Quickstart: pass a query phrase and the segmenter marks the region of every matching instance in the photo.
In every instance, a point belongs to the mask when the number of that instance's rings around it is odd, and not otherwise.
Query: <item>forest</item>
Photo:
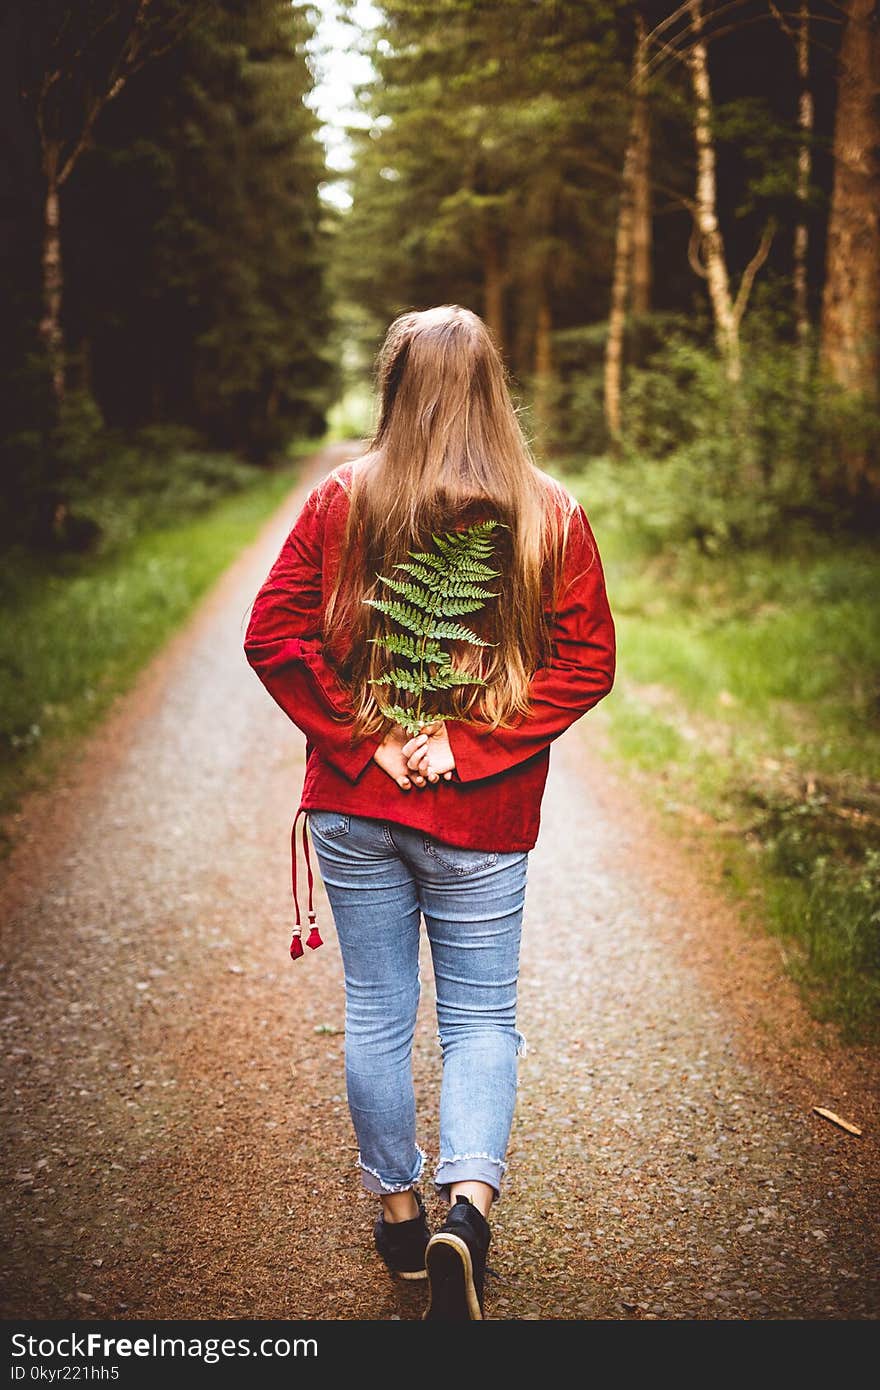
[[[356,91],[342,201],[321,196],[331,179],[310,94],[316,84],[315,40],[324,7],[278,0],[11,0],[0,22],[5,149],[0,235],[4,257],[1,578],[7,615],[0,728],[10,801],[42,745],[85,724],[158,643],[291,484],[290,463],[328,437],[367,438],[373,425],[372,364],[387,323],[404,309],[459,302],[483,315],[499,345],[537,464],[562,476],[588,509],[602,546],[622,638],[623,672],[605,718],[607,739],[682,823],[726,837],[731,889],[760,901],[818,1007],[859,1033],[875,1015],[880,988],[880,649],[874,538],[880,516],[880,21],[874,0],[382,0],[374,26],[361,28],[356,0],[336,4],[374,75]],[[88,657],[82,653],[83,610],[92,614]],[[227,527],[219,549],[210,516]]]
[[[848,28],[840,5],[778,7],[752,0],[717,5],[519,4],[387,4],[371,55],[378,80],[364,102],[370,121],[354,133],[353,207],[339,222],[335,278],[357,321],[367,357],[378,330],[400,306],[450,299],[480,306],[524,393],[538,450],[663,461],[664,517],[645,520],[707,547],[760,541],[798,521],[873,526],[877,517],[878,241],[876,198],[876,69],[859,29],[876,30],[869,6],[853,7]],[[865,78],[861,107],[856,92],[860,64]]]

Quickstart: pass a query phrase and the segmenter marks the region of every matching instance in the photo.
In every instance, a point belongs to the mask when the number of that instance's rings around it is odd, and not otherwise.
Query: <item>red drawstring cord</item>
[[[290,956],[294,961],[303,955],[301,916],[297,892],[297,867],[296,834],[297,821],[304,808],[300,807],[294,819],[291,835],[292,886],[296,917],[290,948]],[[315,924],[316,914],[313,905],[313,873],[310,860],[307,829],[308,818],[307,813],[302,823],[302,841],[307,871],[308,891],[308,918],[310,930],[306,945],[315,950],[324,943]]]

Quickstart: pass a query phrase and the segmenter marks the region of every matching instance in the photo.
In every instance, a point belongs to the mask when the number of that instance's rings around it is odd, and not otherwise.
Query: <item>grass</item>
[[[880,1037],[880,587],[880,556],[866,544],[805,536],[773,551],[708,556],[695,549],[658,550],[632,531],[604,487],[605,470],[572,472],[557,463],[555,469],[585,505],[598,539],[619,634],[618,680],[603,708],[614,749],[647,775],[665,809],[717,835],[724,848],[727,881],[742,897],[758,886],[763,918],[782,943],[784,958],[817,1016],[834,1021],[849,1041]]]
[[[5,617],[0,642],[0,815],[13,813],[25,791],[50,783],[74,742],[88,731],[192,610],[198,599],[251,539],[285,494],[295,485],[301,457],[321,446],[312,441],[295,447],[287,461],[270,470],[247,470],[246,482],[239,478],[236,492],[207,501],[200,496],[198,512],[174,518],[164,506],[155,524],[143,526],[138,534],[98,554],[62,556],[49,563],[18,553],[0,559],[0,586]],[[9,836],[0,843],[0,853],[9,848]]]

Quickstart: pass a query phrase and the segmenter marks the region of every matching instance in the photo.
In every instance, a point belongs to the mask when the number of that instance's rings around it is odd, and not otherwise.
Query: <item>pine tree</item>
[[[435,551],[408,551],[409,559],[392,567],[411,577],[376,576],[395,597],[363,600],[385,614],[399,630],[369,640],[402,662],[383,675],[372,679],[370,685],[395,687],[397,695],[393,704],[376,699],[382,713],[413,735],[434,721],[462,717],[424,710],[423,696],[466,685],[486,685],[486,681],[457,669],[443,643],[456,640],[483,647],[492,645],[457,619],[462,615],[483,610],[487,600],[498,594],[485,588],[485,582],[500,574],[485,562],[493,556],[492,530],[503,523],[489,520],[474,524],[465,531],[433,535]]]
[[[194,7],[184,39],[138,74],[102,116],[94,142],[66,193],[66,335],[76,358],[88,359],[88,381],[109,424],[126,428],[168,421],[197,429],[212,445],[261,459],[283,448],[293,432],[315,433],[332,398],[335,369],[327,344],[330,323],[318,187],[325,173],[316,116],[304,102],[312,81],[303,47],[312,33],[307,6],[282,0],[219,0]]]
[[[343,293],[376,322],[366,327],[362,351],[370,353],[370,338],[402,308],[454,301],[472,307],[485,318],[514,373],[521,378],[546,375],[550,334],[571,316],[571,297],[581,295],[585,313],[602,292],[602,254],[596,251],[606,237],[617,166],[626,74],[617,62],[613,4],[606,0],[537,6],[530,0],[507,0],[502,7],[457,0],[437,5],[388,0],[369,44],[377,80],[361,89],[362,117],[349,131],[355,159],[350,181],[354,204],[346,219],[335,270]],[[585,112],[595,112],[603,131],[614,125],[604,184],[583,161]],[[590,132],[589,143],[594,160],[610,139]],[[581,246],[588,246],[589,283],[582,283]]]

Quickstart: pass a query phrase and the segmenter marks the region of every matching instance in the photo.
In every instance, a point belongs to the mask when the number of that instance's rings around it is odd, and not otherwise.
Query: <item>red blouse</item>
[[[297,816],[311,809],[333,810],[401,823],[453,845],[497,851],[529,850],[536,844],[551,743],[611,690],[615,671],[615,629],[608,602],[600,556],[586,514],[574,498],[568,498],[582,525],[572,524],[565,553],[551,660],[531,677],[531,713],[514,728],[493,730],[449,720],[447,732],[456,767],[452,780],[403,791],[372,759],[382,737],[378,733],[352,743],[348,726],[331,713],[354,715],[349,693],[323,654],[321,617],[338,568],[339,548],[348,510],[348,489],[355,461],[338,466],[310,492],[279,555],[253,603],[244,643],[246,658],[277,703],[306,736],[306,772]],[[308,853],[304,821],[303,844]]]

